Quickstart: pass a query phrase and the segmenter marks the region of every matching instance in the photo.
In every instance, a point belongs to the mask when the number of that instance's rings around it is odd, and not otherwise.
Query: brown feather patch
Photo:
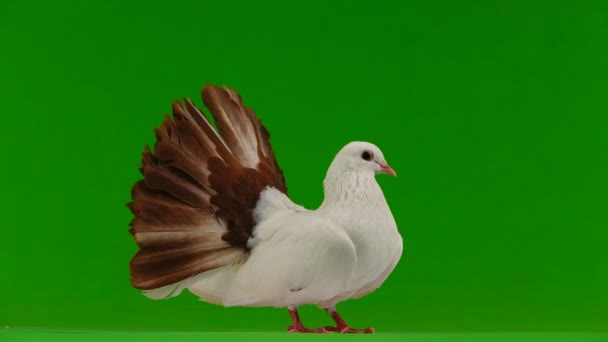
[[[254,225],[252,213],[263,189],[270,185],[287,194],[283,173],[277,162],[269,141],[270,135],[252,110],[244,106],[239,94],[229,88],[206,85],[202,92],[203,102],[210,111],[217,125],[217,131],[204,114],[188,99],[184,99],[185,106],[176,101],[172,105],[173,116],[166,115],[160,127],[154,131],[156,139],[153,153],[147,145],[143,151],[140,171],[144,177],[132,186],[132,200],[127,206],[134,215],[129,231],[140,248],[130,263],[131,283],[135,288],[147,290],[169,285],[215,268],[244,261],[249,253],[247,242],[251,236]]]

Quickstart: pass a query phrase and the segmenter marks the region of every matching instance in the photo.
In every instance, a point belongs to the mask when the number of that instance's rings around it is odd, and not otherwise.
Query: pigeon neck
[[[354,171],[331,172],[329,171],[324,181],[324,189],[325,197],[321,207],[350,207],[348,208],[356,207],[367,208],[373,203],[381,203],[384,199],[383,194],[377,182],[373,173],[365,173]]]

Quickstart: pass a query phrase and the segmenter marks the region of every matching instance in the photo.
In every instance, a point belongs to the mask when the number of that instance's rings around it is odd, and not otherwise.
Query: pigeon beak
[[[396,177],[396,173],[389,165],[385,164],[381,164],[381,171],[379,172],[384,173]]]

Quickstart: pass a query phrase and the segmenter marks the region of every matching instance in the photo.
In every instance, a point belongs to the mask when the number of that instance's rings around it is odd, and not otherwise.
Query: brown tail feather
[[[131,280],[133,287],[148,290],[175,283],[202,272],[245,260],[248,252],[247,242],[251,235],[254,224],[252,212],[255,207],[261,191],[268,186],[272,186],[286,193],[285,181],[269,142],[270,135],[252,110],[243,105],[241,97],[233,90],[208,84],[202,91],[203,102],[210,110],[218,127],[219,133],[201,111],[188,99],[184,100],[185,106],[178,102],[172,104],[173,117],[166,116],[160,127],[155,130],[156,141],[153,152],[146,146],[142,155],[142,180],[137,181],[132,188],[132,201],[127,205],[134,215],[130,231],[140,249],[130,262]]]

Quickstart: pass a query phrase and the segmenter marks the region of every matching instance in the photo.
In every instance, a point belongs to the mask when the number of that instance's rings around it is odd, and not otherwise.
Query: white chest
[[[381,217],[358,215],[354,215],[345,226],[345,230],[355,246],[357,258],[356,264],[351,281],[353,287],[362,286],[376,279],[382,274],[399,258],[402,252],[402,240],[390,211]]]
[[[354,201],[340,209],[334,208],[331,212],[335,223],[344,229],[355,247],[356,262],[343,293],[346,298],[362,289],[380,286],[395,266],[401,256],[403,248],[403,241],[397,229],[396,223],[386,202],[382,200],[372,202],[375,206],[370,206],[370,201]]]
[[[338,226],[342,227],[351,240],[356,250],[356,263],[348,283],[350,291],[355,291],[383,281],[399,259],[403,249],[403,241],[397,229],[396,223],[380,188],[373,177],[367,177],[354,173],[344,175],[345,179],[333,182],[326,182],[326,198],[321,210],[325,212]]]

